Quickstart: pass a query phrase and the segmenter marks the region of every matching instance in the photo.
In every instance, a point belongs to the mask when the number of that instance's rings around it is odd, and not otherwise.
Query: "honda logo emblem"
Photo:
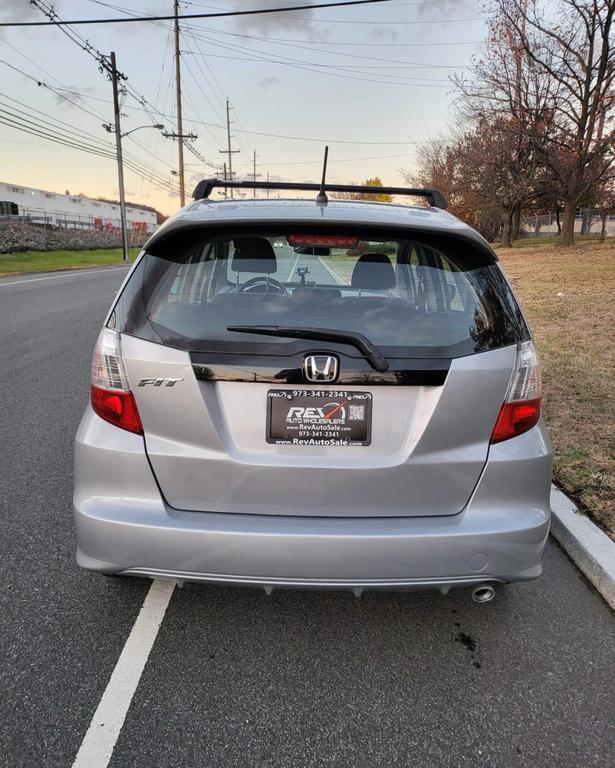
[[[305,357],[303,363],[303,371],[306,381],[314,383],[323,382],[336,382],[339,372],[339,361],[336,356],[324,355],[311,355]]]

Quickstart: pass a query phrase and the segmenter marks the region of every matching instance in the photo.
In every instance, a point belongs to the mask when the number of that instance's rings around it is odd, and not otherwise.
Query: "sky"
[[[454,121],[452,75],[465,73],[487,34],[482,0],[392,0],[380,4],[226,19],[187,20],[180,25],[184,129],[198,136],[185,151],[187,198],[198,180],[220,174],[226,146],[226,98],[231,104],[233,168],[241,179],[253,173],[253,151],[257,152],[257,179],[318,181],[325,143],[329,145],[328,181],[348,184],[378,175],[388,185],[402,185],[401,168],[414,168],[417,144],[447,129]],[[111,84],[93,59],[57,27],[0,29],[0,181],[52,191],[118,199],[117,166],[113,158],[54,143],[16,128],[14,124],[50,134],[113,156],[113,137],[102,125],[113,123]],[[177,130],[176,119],[172,22],[146,22],[73,27],[99,52],[116,52],[118,69],[127,76],[128,90],[121,107],[121,132],[160,122],[170,134]],[[146,127],[123,139],[126,161],[126,196],[130,202],[152,205],[168,216],[179,208],[177,143],[154,128]],[[172,13],[173,0],[58,0],[52,4],[62,19],[115,18],[131,14],[156,15]],[[187,0],[180,4],[183,14],[289,5],[286,0]],[[0,21],[44,20],[44,15],[25,0],[1,0]]]

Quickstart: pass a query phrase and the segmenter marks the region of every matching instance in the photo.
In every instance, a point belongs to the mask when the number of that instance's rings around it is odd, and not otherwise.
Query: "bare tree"
[[[542,124],[528,125],[528,135],[534,147],[560,184],[562,199],[565,205],[560,244],[569,245],[574,242],[574,223],[576,209],[582,199],[593,193],[610,176],[615,158],[613,143],[615,139],[615,43],[614,34],[615,0],[557,0],[548,3],[543,0],[494,0],[500,16],[515,32],[535,81],[548,84],[546,91],[549,119]]]
[[[490,22],[488,38],[481,54],[474,59],[470,75],[456,78],[459,95],[456,103],[461,117],[479,133],[484,133],[492,175],[491,194],[495,195],[502,211],[501,245],[511,247],[513,238],[518,237],[521,209],[535,197],[537,181],[542,172],[540,158],[536,148],[536,137],[542,134],[547,123],[551,99],[549,79],[539,73],[525,52],[522,40],[524,25],[514,26],[497,5],[496,12]],[[529,0],[519,0],[521,7],[525,10]],[[508,6],[508,0],[501,1]]]

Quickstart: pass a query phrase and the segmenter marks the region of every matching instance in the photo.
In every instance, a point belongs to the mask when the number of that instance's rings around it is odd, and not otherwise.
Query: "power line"
[[[365,71],[362,76],[344,73],[355,73],[357,69],[376,70],[387,69],[406,69],[410,67],[402,66],[398,67],[384,66],[337,65],[311,64],[307,65],[260,56],[231,56],[223,54],[213,54],[209,53],[208,57],[234,61],[250,61],[279,64],[280,65],[312,72],[319,74],[344,77],[364,82],[372,82],[411,87],[429,87],[438,88],[451,86],[451,80],[442,78],[428,78],[411,75],[399,75],[377,72]],[[184,51],[185,54],[200,55],[192,51]],[[377,77],[390,79],[372,79]]]
[[[52,6],[44,0],[29,0],[33,5],[44,13],[70,40],[87,53],[97,62],[100,72],[111,73],[108,57],[95,48],[87,39],[67,26],[70,22],[63,21]],[[170,117],[162,113],[143,96],[133,88],[124,74],[120,73],[124,91],[139,103],[152,122],[156,122],[155,114],[165,118]],[[195,156],[204,161],[200,154],[187,142],[184,146]]]
[[[35,83],[38,87],[42,87],[50,91],[59,98],[79,109],[98,119],[106,120],[106,117],[102,114],[93,112],[73,101],[59,91],[64,90],[50,85],[43,80],[41,80],[25,72],[19,68],[0,58],[0,63],[4,65]],[[67,90],[66,92],[71,92]]]
[[[83,152],[115,161],[116,157],[114,153],[92,148],[67,137],[63,137],[54,132],[49,132],[40,128],[28,121],[18,115],[8,115],[6,110],[0,110],[0,124],[18,131],[44,139],[53,143]],[[132,161],[125,161],[125,163],[136,175],[141,176],[151,181],[154,185],[166,190],[174,191],[170,183],[166,184],[161,183],[139,169],[133,165]]]
[[[325,50],[319,50],[319,54],[327,54],[337,56],[343,56],[351,58],[357,58],[368,61],[386,62],[396,64],[405,64],[410,67],[414,67],[422,69],[454,69],[469,68],[469,65],[461,65],[431,64],[423,62],[405,61],[394,59],[366,56],[362,54]],[[293,43],[289,41],[280,41],[273,44],[305,50],[313,51],[312,45],[304,45]],[[266,42],[271,42],[266,38],[253,36],[239,35],[235,33],[226,33],[234,36],[245,37],[249,37]],[[201,35],[201,40],[210,41],[212,39]],[[262,53],[268,53],[265,51],[259,51],[255,48],[255,52]],[[325,64],[319,64],[313,66],[332,66]],[[234,46],[237,50],[241,50],[238,46]],[[217,31],[213,34],[219,34]],[[192,32],[193,36],[196,33]]]
[[[23,123],[27,129],[39,131],[42,137],[65,144],[77,149],[108,158],[115,158],[115,152],[112,144],[79,129],[74,128],[68,124],[41,111],[28,106],[9,96],[4,97],[34,113],[34,115],[22,109],[0,102],[0,113],[4,113],[4,120],[11,120],[11,127],[18,128]],[[167,181],[139,159],[128,155],[126,165],[138,175],[151,179],[152,182],[167,189]],[[44,122],[40,116],[45,117]]]
[[[111,144],[100,139],[65,122],[29,106],[9,96],[5,96],[11,101],[43,117],[45,121],[41,122],[41,118],[15,108],[17,114],[3,110],[3,125],[53,142],[59,145],[107,158],[112,160],[116,155]],[[80,97],[84,95],[62,87],[60,81],[30,59],[9,43],[10,47],[60,85],[57,87],[37,78],[5,61],[0,60],[4,64],[36,84],[49,90],[57,97],[98,120],[106,120],[105,116],[97,112],[93,112],[77,102],[67,97],[65,93]],[[157,187],[168,190],[173,188],[169,181],[149,165],[127,152],[125,166],[142,179]],[[134,138],[130,137],[136,145],[153,157],[158,158]],[[101,68],[103,63],[99,61]]]
[[[57,125],[51,127],[60,130],[64,134],[71,134],[80,139],[84,138],[98,144],[102,149],[113,150],[113,145],[109,142],[85,131],[75,127],[68,123],[52,116],[36,108],[30,106],[8,95],[3,95],[1,98],[10,100],[24,109],[19,109],[13,106],[5,104],[3,105],[7,108],[20,113],[41,123],[39,115],[43,117],[47,123],[56,123]],[[28,113],[35,113],[34,115]]]
[[[191,107],[197,119],[196,121],[199,127],[204,129],[211,138],[211,140],[205,140],[200,130],[200,137],[203,141],[207,141],[208,146],[212,147],[217,153],[220,142],[206,123],[201,118],[199,110],[188,92],[184,89],[183,96]],[[198,82],[189,66],[185,65],[185,70],[192,78],[197,86],[201,90]]]
[[[340,158],[328,159],[328,164],[336,163],[355,162],[359,162],[373,160],[404,158],[408,158],[408,153],[401,154],[370,156],[365,156],[350,158]],[[313,165],[322,166],[322,156],[318,159],[309,161],[291,161],[273,162],[269,164],[273,167],[286,166]],[[241,167],[252,167],[252,163],[242,163]]]
[[[313,142],[328,144],[373,145],[388,145],[397,146],[401,145],[418,146],[428,143],[425,141],[409,141],[405,140],[397,141],[368,141],[326,138],[320,138],[286,135],[261,131],[235,128],[235,131],[247,134],[279,139]],[[205,122],[199,119],[189,118],[185,118],[185,121],[225,131],[227,126],[210,122]],[[134,110],[144,112],[151,118],[151,112],[145,108],[127,105],[125,108]],[[165,119],[172,119],[174,115],[156,110],[155,114]],[[86,94],[79,94],[86,98],[94,99],[108,103],[108,100],[103,99]],[[217,167],[212,162],[211,167]]]
[[[348,66],[317,63],[255,49],[246,50],[231,43],[225,43],[209,37],[192,34],[195,39],[199,38],[210,45],[239,54],[239,57],[227,57],[220,55],[208,54],[213,57],[226,58],[233,60],[250,60],[266,62],[297,69],[367,82],[371,82],[419,87],[450,87],[450,85],[441,86],[428,84],[428,78],[419,78],[413,75],[387,75],[380,73],[371,77],[357,77],[355,70]],[[454,69],[455,66],[422,64],[418,62],[405,62],[395,59],[389,59],[361,56],[357,54],[341,52],[323,51],[331,54],[366,60],[381,61],[396,65],[405,65],[401,68],[413,68],[422,69],[439,68]],[[447,81],[429,78],[430,82],[443,83]],[[335,70],[345,70],[346,74]],[[290,46],[302,48],[306,46]],[[378,67],[368,67],[373,70]],[[389,79],[383,80],[386,75]],[[463,64],[458,67],[463,69]],[[367,71],[366,75],[372,74]],[[187,52],[196,55],[194,52]]]
[[[426,0],[415,0],[415,2],[396,2],[395,0],[391,0],[390,7],[404,8],[413,7],[419,7],[425,5]],[[211,5],[210,3],[205,4],[194,0],[182,0],[183,5],[199,7],[216,10],[225,10],[218,6]],[[429,0],[429,6],[449,4],[454,0]],[[90,0],[88,1],[103,5],[106,4],[101,0]]]
[[[185,24],[182,29],[185,35],[189,30],[195,30],[230,36],[260,40],[275,43],[308,43],[312,45],[327,45],[365,47],[432,47],[470,45],[480,45],[485,41],[467,41],[409,42],[397,43],[388,41],[379,43],[375,42],[350,42],[331,39],[323,40],[311,40],[284,39],[237,33],[200,26],[193,27]],[[100,0],[88,0],[93,3],[134,16],[139,16],[138,12]],[[418,24],[441,23],[442,19],[402,22],[410,24]],[[329,20],[342,23],[368,23],[373,25],[386,22],[366,22],[348,19],[343,21],[339,20]],[[205,7],[213,7],[187,0],[183,0],[184,4]],[[487,17],[478,17],[471,19],[460,19],[446,20],[457,22],[480,20]],[[295,19],[299,21],[308,21],[315,23],[323,21],[319,19]],[[408,5],[423,5],[425,0]],[[169,29],[165,24],[155,24],[162,28]],[[437,0],[429,0],[429,4],[433,5]],[[397,6],[395,2],[391,2],[389,7]],[[450,2],[450,0],[441,0],[441,2]],[[395,19],[394,24],[400,23]]]
[[[309,71],[319,71],[319,69],[310,69],[309,66],[320,67],[322,74],[329,74],[325,71],[328,69],[330,74],[348,79],[354,79],[365,82],[374,82],[392,84],[398,84],[406,86],[419,84],[410,81],[409,77],[406,79],[402,76],[392,75],[388,75],[389,80],[378,80],[373,78],[355,77],[351,74],[354,71],[348,67],[344,67],[340,65],[329,65],[313,64],[310,62],[305,62],[309,67],[301,66],[304,62],[289,61],[291,63],[268,59],[275,63]],[[215,77],[207,60],[203,55],[198,40],[202,39],[206,42],[212,42],[211,39],[206,38],[192,32],[192,27],[188,33],[185,28],[181,28],[185,38],[189,37],[194,41],[205,64],[215,79]],[[102,5],[116,9],[131,16],[135,16],[134,12],[128,9],[95,0],[94,1]],[[204,92],[199,81],[191,70],[190,72],[192,77],[204,98],[208,101],[214,113],[218,112],[213,106]],[[238,119],[238,131],[240,140],[246,141],[245,137],[251,133],[257,134],[259,132],[253,132],[245,131]],[[190,144],[188,146],[189,151],[204,163],[213,166],[213,165],[200,156],[196,150]],[[209,84],[208,79],[205,75],[201,67],[198,55],[193,51],[185,51],[194,55],[197,66],[200,70],[205,80]],[[344,55],[353,58],[358,58],[357,54],[348,54],[335,51],[324,51],[322,52],[331,55]],[[429,65],[416,62],[409,62],[407,68],[413,67],[420,68],[429,68]],[[266,52],[256,51],[261,56],[253,57],[252,60],[259,61],[269,61],[261,55]],[[169,25],[155,21],[150,22],[164,29],[169,29]],[[399,61],[395,59],[376,59],[372,57],[366,57],[372,60],[381,61],[395,62]],[[421,78],[422,82],[420,87],[435,87],[431,85],[427,85],[427,78]],[[203,127],[208,126],[205,121],[200,119],[195,121]],[[145,107],[145,103],[143,97],[137,100]],[[227,49],[237,53],[239,49],[230,47]],[[372,69],[383,68],[372,65],[366,68]],[[302,137],[292,137],[296,140],[306,140]],[[342,72],[331,72],[332,69],[342,70]],[[305,46],[296,46],[292,45],[289,47],[305,48]],[[211,125],[215,128],[222,129],[222,126]],[[190,99],[192,105],[194,110],[199,113]],[[430,79],[432,83],[437,82],[434,78]],[[238,57],[226,57],[230,59],[238,59]],[[216,81],[217,86],[222,90],[220,84]],[[217,138],[211,134],[215,142]],[[420,78],[412,77],[413,81]],[[250,147],[249,142],[247,142],[248,149]],[[259,39],[256,35],[253,39]],[[355,142],[358,144],[364,143],[362,142]],[[218,42],[213,44],[221,45]],[[145,110],[149,115],[149,110]],[[280,57],[287,59],[289,57]],[[438,82],[446,82],[441,80]],[[164,118],[166,116],[162,113]]]
[[[428,142],[414,141],[370,141],[348,140],[342,140],[319,138],[293,136],[278,134],[249,130],[244,130],[243,132],[250,135],[255,135],[299,141],[315,142],[322,144],[340,144],[363,145],[421,145]]]
[[[243,144],[247,154],[255,151],[251,143],[247,137],[244,130],[243,130],[241,121],[238,114],[237,110],[235,108],[235,116],[239,134],[238,138],[242,144]]]
[[[112,158],[115,156],[100,149],[88,147],[67,137],[62,137],[55,134],[50,134],[33,124],[18,115],[12,115],[5,110],[0,109],[0,122],[9,127],[47,139],[56,143],[71,147],[75,149],[102,157]]]
[[[424,69],[465,69],[470,65],[429,64],[429,63],[368,56],[362,54],[324,50],[319,50],[318,54],[326,54],[367,61],[372,61],[400,65],[405,65],[409,68]],[[224,47],[237,52],[245,52],[245,48],[234,44],[230,42],[220,42],[206,36],[200,36],[202,40]],[[276,53],[275,54],[250,47],[250,52],[266,55],[275,56],[279,58],[290,58]],[[312,51],[311,47],[302,45],[280,43],[276,43],[276,45]],[[321,67],[331,67],[336,65],[307,62],[299,59],[298,63],[303,63]]]
[[[226,58],[235,60],[254,61],[273,63],[291,68],[344,79],[350,79],[362,82],[371,82],[380,84],[395,85],[400,85],[406,87],[420,87],[427,88],[450,87],[445,85],[437,85],[424,82],[411,82],[408,80],[392,80],[378,79],[375,77],[359,77],[349,74],[345,74],[333,71],[327,71],[321,67],[327,65],[306,65],[295,63],[291,60],[286,61],[272,58],[268,55],[263,55],[260,51],[258,55],[253,54],[248,57],[216,56],[220,58]],[[236,52],[236,49],[221,43],[210,41],[211,45]]]
[[[204,100],[209,106],[212,112],[217,119],[222,120],[221,116],[217,109],[214,105],[212,101],[204,90],[202,81],[192,70],[188,59],[184,59],[184,66],[191,76],[194,83]],[[200,63],[199,58],[194,58],[193,60],[202,75],[202,79],[206,81],[206,78]],[[188,50],[183,50],[181,55],[192,54],[195,52]]]
[[[293,16],[293,21],[304,21],[312,23],[320,23],[359,24],[375,25],[391,23],[391,20],[365,20],[341,19],[318,19]],[[485,19],[489,17],[484,15],[482,16],[458,19],[449,19],[443,18],[406,21],[400,21],[395,19],[394,23],[397,27],[398,24],[415,24],[420,25],[427,24],[460,23]],[[422,5],[425,3],[433,4],[435,0],[422,0],[419,2],[406,5]],[[185,0],[189,5],[194,5],[204,7],[213,7],[213,6],[192,2]],[[270,13],[274,14],[283,9],[272,9]],[[391,2],[391,7],[400,7],[399,4]],[[310,5],[307,9],[316,8],[320,6]],[[440,1],[444,2],[446,0],[436,0],[436,3]],[[404,3],[402,7],[406,6]]]
[[[182,27],[182,32],[184,39],[188,38],[194,42],[198,51],[198,56],[195,51],[189,50],[182,51],[182,54],[194,54],[193,60],[202,76],[202,81],[193,72],[186,59],[184,63],[185,68],[191,76],[196,86],[216,117],[221,118],[216,108],[209,97],[205,92],[203,86],[203,81],[207,84],[211,91],[212,96],[219,101],[223,109],[226,109],[226,97],[223,89],[201,48],[197,37]],[[199,120],[200,127],[205,129],[215,143],[214,147],[218,143],[218,139],[202,119],[196,106],[189,95],[185,93],[185,97]],[[133,16],[139,14],[124,7],[107,3],[102,0],[89,0],[92,2]],[[241,130],[239,134],[240,141],[249,154],[254,150],[249,141]],[[216,85],[220,95],[216,92],[201,65],[201,59],[209,72],[211,79]],[[165,24],[153,21],[154,25],[164,29],[169,27]],[[236,121],[239,127],[242,128],[239,116],[235,110]],[[211,167],[218,167],[203,158],[202,162]],[[198,156],[192,147],[191,151]]]
[[[370,145],[420,145],[426,143],[419,141],[371,141],[326,139],[286,135],[267,132],[242,129],[237,128],[236,131],[250,135],[255,135],[288,140],[335,144]],[[126,80],[125,85],[127,91],[135,100],[149,117],[154,120],[152,113],[156,114],[164,119],[172,118],[172,116],[162,112],[149,103],[145,97],[137,93]],[[65,29],[61,23],[58,27],[72,40],[96,60],[100,65],[100,60],[104,59],[103,55],[92,46],[87,40],[75,33]],[[35,5],[47,13],[52,13],[57,19],[57,14],[41,0],[34,0]],[[191,122],[209,126],[224,131],[224,126],[198,120],[191,120],[187,118]],[[79,94],[84,98],[93,98],[97,100],[106,101],[86,94]],[[195,149],[188,145],[189,150],[198,157]],[[134,109],[139,109],[139,107],[127,107]]]
[[[327,45],[359,47],[384,47],[388,48],[395,47],[431,47],[473,45],[480,45],[485,41],[462,41],[440,42],[397,43],[388,41],[379,43],[375,42],[357,42],[339,41],[334,39],[320,40],[284,39],[245,34],[214,29],[201,26],[193,27],[188,25],[184,29],[189,30],[195,29],[201,31],[217,34],[282,44],[303,43],[309,43],[310,46],[317,45]]]
[[[420,69],[461,69],[468,68],[468,65],[455,65],[433,64],[422,62],[406,62],[395,59],[373,57],[357,54],[326,50],[322,50],[318,52],[331,55],[362,59],[371,61],[386,62],[393,64],[408,65],[408,68],[414,67]],[[273,40],[267,37],[213,30],[207,30],[215,34],[223,34],[235,37],[252,39],[283,46],[312,51],[311,42],[309,46],[294,43],[304,43],[308,41],[290,41]],[[215,44],[221,47],[225,47],[224,43],[214,41],[210,37],[200,34],[205,28],[186,26],[181,28],[184,35],[189,34],[194,39],[201,54],[203,53],[198,45],[198,40]],[[135,12],[121,6],[105,3],[98,0],[91,1],[122,12],[134,16]],[[295,63],[325,68],[333,67],[337,65],[308,62],[301,60]],[[227,49],[242,53],[247,53],[244,49],[229,43]],[[255,49],[253,53],[271,56],[276,55],[280,58],[290,58]],[[162,28],[168,28],[163,24],[157,24]],[[197,55],[194,51],[185,51],[194,55]],[[282,63],[272,59],[270,63]]]
[[[147,132],[146,147],[135,138],[134,132],[127,137],[136,144],[148,155],[155,157],[157,161],[161,160],[158,150],[162,136],[160,132]],[[162,85],[164,76],[171,33],[169,29],[166,36],[165,45],[162,55],[162,63],[154,101],[157,105],[160,99]],[[144,188],[144,179],[141,179],[140,190],[139,194],[143,194]],[[151,185],[149,182],[146,189],[148,193]],[[167,171],[171,171],[170,164]],[[152,141],[152,137],[155,137],[155,142]],[[155,149],[151,148],[153,143]]]
[[[57,25],[93,25],[115,23],[123,23],[161,21],[178,19],[220,18],[281,13],[322,8],[328,8],[386,3],[391,0],[340,0],[336,2],[290,6],[275,8],[255,9],[243,11],[228,11],[213,13],[185,14],[181,16],[172,15],[131,17],[124,17],[109,19],[82,19],[65,21],[29,22],[0,22],[0,27],[32,27]]]
[[[186,35],[192,39],[193,39],[200,54],[202,54],[202,60],[217,88],[218,92],[216,94],[214,88],[210,86],[212,93],[218,101],[221,106],[224,107],[225,99],[225,91],[209,63],[207,58],[204,56],[198,40],[192,36],[192,34],[188,32]],[[200,68],[200,61],[197,57],[197,63]]]
[[[22,121],[28,126],[38,129],[43,128],[49,132],[64,140],[76,142],[85,148],[108,154],[112,150],[101,143],[85,139],[75,132],[64,129],[51,125],[41,125],[40,118],[28,114],[22,110],[15,108],[11,108],[7,105],[0,102],[0,113]]]
[[[185,142],[181,139],[184,148],[186,149],[204,164],[214,168],[218,167],[209,161],[200,154],[190,142]],[[121,6],[114,5],[97,0],[91,0],[89,1],[103,6],[118,10],[131,16],[137,16],[138,14]],[[188,66],[187,68],[190,74],[204,97],[208,102],[218,117],[216,110],[211,103],[201,87],[200,83]],[[172,27],[158,22],[153,22],[154,25],[164,29],[168,29],[170,34],[172,30],[177,40],[177,28],[175,23]],[[198,111],[194,104],[187,94],[184,94],[194,110],[198,118]],[[146,102],[144,97],[137,97],[133,95],[145,108]],[[204,79],[207,80],[198,60],[199,59],[195,59],[197,66],[203,74]],[[206,129],[217,144],[217,139],[207,127]],[[203,120],[192,120],[204,127]],[[176,51],[176,61],[178,62],[179,51]],[[151,117],[150,111],[146,108],[145,111]],[[158,112],[164,118],[169,117],[162,113]],[[206,60],[205,61],[206,66],[211,70]],[[172,18],[176,21],[176,15]],[[183,26],[181,32],[184,33]],[[154,106],[154,111],[158,110]],[[178,8],[175,8],[176,13]]]
[[[217,99],[221,104],[223,109],[226,109],[226,98],[222,87],[201,48],[198,39],[190,33],[186,33],[183,29],[184,33],[184,39],[189,38],[194,42],[198,50],[198,55],[196,51],[189,50],[182,52],[191,54],[196,65],[210,89],[213,97]],[[198,89],[206,100],[215,116],[221,120],[217,109],[203,90],[202,82],[198,79],[188,66],[189,59],[185,60],[186,67],[190,73]],[[252,152],[252,148],[249,141],[246,138],[242,130],[239,130],[239,139],[248,154]],[[203,62],[210,74],[211,78],[215,83],[221,96],[216,93],[203,69],[201,65],[201,60]],[[216,144],[218,144],[218,139],[209,128],[203,120],[200,125],[205,128]],[[234,109],[236,122],[240,129],[242,127],[240,119],[235,107]],[[195,112],[200,119],[198,111],[195,107]]]
[[[223,97],[224,93],[222,88],[202,51],[199,42],[199,35],[193,33],[187,32],[185,27],[181,27],[184,38],[188,37],[193,40],[199,52],[200,56],[194,51],[190,50],[183,51],[184,54],[192,54],[195,58],[196,63],[205,81],[209,84],[208,79],[200,65],[199,58],[202,57],[203,61],[207,67],[216,83]],[[238,127],[239,138],[247,149],[248,154],[254,151],[246,137],[246,133],[251,133],[244,130],[238,115],[236,111],[235,114]],[[185,63],[187,69],[201,93],[212,109],[215,114],[217,111],[203,90],[201,83],[195,76],[189,66],[187,60]],[[122,6],[114,5],[97,0],[91,0],[91,2],[129,14],[135,15],[135,12]],[[199,119],[195,121],[199,124],[201,128],[208,130],[206,121],[203,121],[198,114],[198,110],[190,98],[186,95]],[[158,26],[164,29],[169,28],[165,24],[154,22],[155,26]],[[223,126],[216,126],[213,124],[208,124],[223,131]],[[215,167],[212,163],[205,161],[208,166]],[[201,37],[207,43],[210,39]],[[216,137],[208,131],[215,141]],[[196,154],[190,145],[189,149]],[[231,59],[236,57],[227,57]]]
[[[338,19],[317,19],[302,17],[293,17],[293,21],[301,21],[313,23],[321,23],[332,24],[336,23],[348,25],[349,24],[356,24],[374,26],[390,24],[399,25],[416,25],[439,24],[464,23],[476,21],[483,21],[489,17],[485,16],[478,16],[476,17],[460,18],[448,19],[444,18],[419,20],[370,20]],[[310,6],[311,9],[318,6]]]
[[[92,144],[106,151],[113,151],[113,145],[109,142],[103,140],[96,136],[81,129],[76,128],[72,125],[24,103],[8,95],[4,95],[4,98],[9,100],[20,106],[45,118],[47,122],[51,121],[58,126],[50,126],[55,129],[59,126],[60,135],[72,134],[72,138]],[[137,157],[127,153],[127,156],[135,166],[138,165],[150,175],[157,175],[156,170]],[[40,122],[40,117],[36,117],[14,107],[8,107],[29,117],[33,117],[36,121]],[[23,75],[32,79],[27,73],[17,70]],[[80,104],[69,102],[78,108],[82,108]],[[86,113],[91,114],[87,109],[83,108]],[[94,115],[104,120],[104,116],[100,116]],[[7,62],[0,60],[1,64]],[[163,179],[160,175],[158,178]]]
[[[240,139],[245,135],[254,135],[269,136],[273,138],[280,138],[297,141],[315,141],[319,143],[323,140],[319,139],[315,139],[306,137],[290,136],[286,136],[279,134],[275,134],[259,131],[246,131],[240,123],[239,126],[236,130],[240,135]],[[367,142],[357,141],[341,140],[338,142],[330,142],[332,143],[364,145],[403,145],[401,144],[410,145],[417,145],[425,142]],[[152,109],[152,105],[149,105],[146,99],[135,92],[129,94],[140,104],[142,108],[151,119],[155,119],[151,115]],[[393,81],[390,80],[377,80],[365,78],[356,78],[351,76],[338,73],[331,73],[339,77],[345,77],[349,79],[355,79],[366,82],[384,82],[389,84]],[[213,167],[215,167],[213,163],[211,163],[201,156],[189,143],[186,148],[202,162]],[[204,40],[206,42],[214,42],[209,39],[201,37],[200,35],[190,32],[186,35],[193,39],[202,56],[202,52],[198,42],[199,38]],[[193,120],[190,122],[194,122],[204,127],[207,126],[220,130],[224,130],[223,126],[212,123],[207,123],[206,121],[200,120]],[[116,6],[112,6],[105,3],[99,3],[111,7],[115,7],[116,9],[129,14],[133,14],[135,12]],[[164,119],[171,117],[163,111],[161,112],[157,108],[153,108],[153,111],[160,115]],[[307,71],[320,71],[318,70],[313,70],[294,63],[295,68],[304,69]],[[169,29],[169,26],[162,23],[154,22],[154,24],[162,28]],[[253,60],[259,61],[267,61],[267,59],[262,57],[258,58],[254,58]],[[203,60],[206,65],[211,70],[206,58],[203,57]],[[290,65],[286,62],[275,62],[273,63],[279,63],[288,66]],[[197,56],[195,60],[200,69],[199,60]],[[343,69],[346,73],[349,70],[342,67],[337,67],[339,69]],[[79,45],[87,51],[87,47],[82,44]],[[197,81],[192,71],[190,73],[195,81]],[[235,51],[238,49],[230,47],[228,50]],[[411,83],[402,83],[405,85],[411,85]],[[127,90],[128,91],[132,90],[128,85]],[[239,57],[226,57],[231,59]],[[85,41],[81,38],[82,41],[87,44],[87,41]],[[189,51],[192,53],[196,56],[193,51]],[[330,65],[330,68],[334,66],[336,65]],[[138,109],[135,106],[131,108]],[[338,52],[330,52],[334,54]],[[217,84],[220,89],[219,82]],[[395,60],[387,60],[390,61],[397,61]],[[415,65],[414,62],[411,66]],[[426,86],[429,87],[435,87],[433,86]],[[351,53],[350,56],[354,56]],[[222,58],[221,56],[215,56]],[[287,58],[286,56],[281,58]],[[418,79],[417,77],[412,79]],[[185,119],[189,120],[191,119],[187,118]],[[426,87],[424,84],[423,87]],[[201,91],[203,94],[202,88]],[[427,79],[421,78],[425,80]]]

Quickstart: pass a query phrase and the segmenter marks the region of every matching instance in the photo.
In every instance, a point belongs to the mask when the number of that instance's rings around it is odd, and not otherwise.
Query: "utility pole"
[[[227,149],[218,151],[222,154],[226,154],[228,157],[228,178],[233,181],[232,158],[232,154],[238,153],[241,151],[232,149],[230,128],[231,124],[230,115],[230,105],[228,97],[226,103],[227,129]],[[231,199],[233,196],[233,191],[231,187],[230,194]]]
[[[182,208],[185,204],[185,177],[183,145],[182,106],[181,103],[181,80],[180,59],[179,36],[179,0],[174,0],[174,9],[175,63],[176,85],[176,100],[177,122],[179,174],[180,202]]]
[[[129,257],[128,248],[126,213],[124,179],[121,138],[119,96],[118,75],[115,52],[112,51],[110,55],[111,65],[111,77],[113,89],[114,121],[115,127],[116,149],[116,153],[118,169],[118,179],[120,203],[120,211],[123,260],[127,261]]]
[[[266,193],[266,197],[269,198],[270,192],[269,188],[267,188]],[[267,183],[269,183],[270,179],[270,175],[268,171],[267,176]]]
[[[257,166],[257,154],[255,149],[253,152],[253,181],[256,182],[257,176],[259,176],[262,174],[257,174],[256,170]],[[253,189],[253,197],[256,198],[256,189]]]

